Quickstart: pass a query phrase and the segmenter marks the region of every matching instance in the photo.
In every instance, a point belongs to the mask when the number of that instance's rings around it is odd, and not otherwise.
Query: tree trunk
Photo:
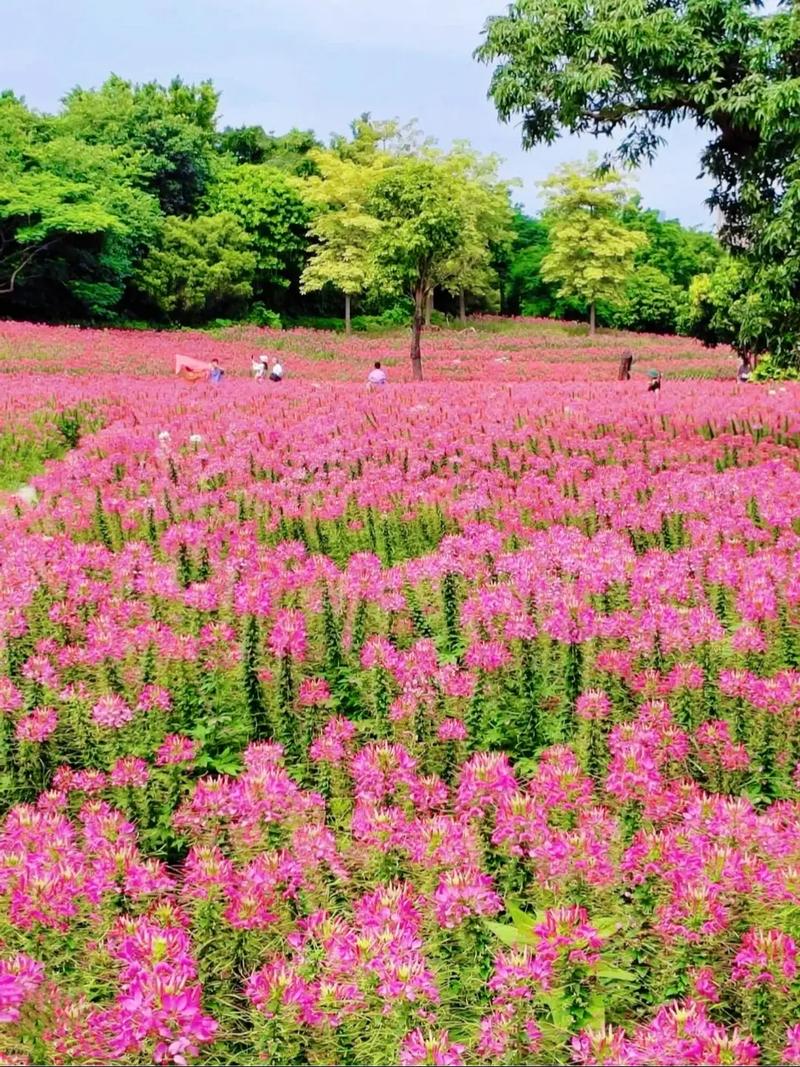
[[[461,325],[466,327],[467,320],[466,313],[465,294],[462,288],[459,293],[459,312]]]
[[[420,287],[414,292],[414,308],[411,351],[412,373],[415,381],[422,381],[421,341],[421,337],[425,314],[426,296],[424,288]]]
[[[589,332],[590,336],[594,336],[596,332],[596,309],[595,304],[593,301],[590,306]]]
[[[345,331],[348,336],[351,334],[351,297],[349,293],[345,293]]]
[[[425,318],[424,320],[426,328],[431,326],[431,319],[434,308],[434,299],[433,288],[428,292],[425,307]]]

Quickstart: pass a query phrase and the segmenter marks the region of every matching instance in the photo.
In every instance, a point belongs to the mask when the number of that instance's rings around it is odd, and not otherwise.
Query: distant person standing
[[[660,371],[649,371],[650,381],[648,387],[648,392],[656,395],[660,395],[662,380],[662,376]]]
[[[618,381],[629,381],[631,378],[631,374],[634,358],[633,353],[629,350],[625,350],[621,356],[618,375]]]
[[[382,368],[380,361],[376,361],[373,368],[368,375],[367,384],[370,389],[378,387],[382,387],[387,385],[387,377],[386,373]]]
[[[747,355],[743,355],[737,373],[737,379],[741,384],[749,381],[751,374],[751,367],[749,358]]]
[[[284,375],[284,370],[280,362],[276,359],[271,369],[269,380],[273,382],[282,382]]]
[[[218,359],[214,358],[211,364],[211,368],[209,372],[209,378],[212,383],[219,384],[224,376],[224,372],[219,363]]]

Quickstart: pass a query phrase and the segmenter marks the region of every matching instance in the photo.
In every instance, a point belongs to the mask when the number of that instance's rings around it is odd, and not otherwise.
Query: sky
[[[111,72],[134,81],[169,81],[175,74],[190,82],[210,78],[221,93],[221,125],[257,124],[279,134],[295,126],[314,129],[324,141],[334,132],[347,132],[352,119],[366,111],[378,119],[416,119],[421,129],[445,148],[453,139],[469,139],[477,150],[503,157],[502,176],[522,180],[514,197],[532,212],[538,207],[537,183],[561,163],[585,158],[591,150],[605,151],[607,144],[591,137],[562,139],[554,145],[522,150],[519,126],[500,123],[486,95],[491,71],[471,58],[486,17],[503,12],[506,0],[135,0],[0,0],[0,89],[10,88],[38,110],[55,111],[65,93],[75,86],[97,87]],[[695,227],[712,228],[712,218],[704,202],[710,187],[698,176],[703,137],[689,125],[675,129],[653,165],[638,172],[636,183],[645,204]]]

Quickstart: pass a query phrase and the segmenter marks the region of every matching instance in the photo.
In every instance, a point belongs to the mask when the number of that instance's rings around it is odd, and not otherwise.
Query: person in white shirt
[[[254,359],[251,363],[251,369],[255,379],[261,379],[265,376],[266,367],[265,363],[260,359]]]
[[[280,362],[276,359],[271,369],[269,380],[273,382],[279,382],[283,380],[284,371]]]
[[[368,375],[367,384],[370,389],[377,387],[381,387],[387,385],[387,376],[381,365],[381,361],[376,361],[373,368]]]

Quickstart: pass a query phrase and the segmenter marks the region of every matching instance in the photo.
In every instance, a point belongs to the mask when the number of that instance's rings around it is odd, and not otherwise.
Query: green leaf
[[[485,926],[505,944],[512,947],[520,945],[531,944],[535,943],[534,938],[522,931],[511,925],[487,921]]]
[[[567,1004],[563,989],[554,989],[542,995],[543,1000],[550,1010],[554,1026],[561,1031],[571,1031],[573,1020]]]
[[[601,994],[596,994],[590,998],[587,1008],[587,1017],[585,1025],[589,1028],[594,1029],[602,1029],[605,1025],[605,1001]]]
[[[522,911],[517,905],[509,901],[505,902],[505,908],[507,912],[511,917],[514,925],[519,931],[532,931],[535,925],[543,920],[540,917],[541,913],[531,916]]]
[[[590,921],[592,925],[602,937],[609,937],[616,933],[623,923],[618,917],[612,916],[605,917],[593,918]]]
[[[600,963],[596,969],[595,973],[598,978],[603,978],[609,980],[628,982],[635,981],[637,977],[634,973],[605,963]]]

